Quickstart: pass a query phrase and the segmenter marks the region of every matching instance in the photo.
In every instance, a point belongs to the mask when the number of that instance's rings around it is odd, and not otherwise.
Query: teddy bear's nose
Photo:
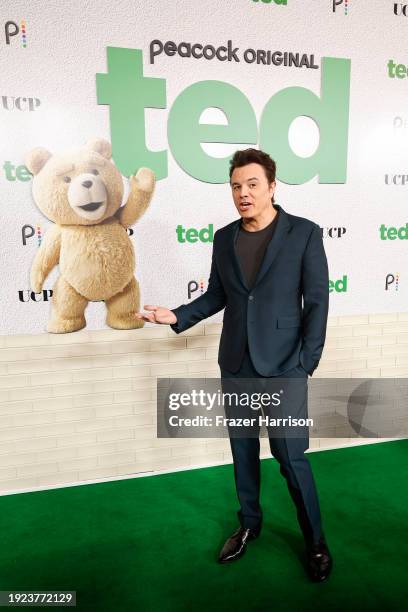
[[[92,185],[93,184],[91,180],[87,180],[82,182],[82,186],[84,186],[86,188],[90,188]]]

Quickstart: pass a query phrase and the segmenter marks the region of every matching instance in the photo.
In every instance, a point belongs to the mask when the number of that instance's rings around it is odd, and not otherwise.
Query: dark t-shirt
[[[239,262],[245,279],[249,288],[252,289],[259,269],[263,260],[267,246],[272,238],[275,230],[279,214],[277,213],[272,222],[267,226],[261,230],[257,231],[248,231],[242,228],[242,220],[238,234],[236,244],[236,250]]]

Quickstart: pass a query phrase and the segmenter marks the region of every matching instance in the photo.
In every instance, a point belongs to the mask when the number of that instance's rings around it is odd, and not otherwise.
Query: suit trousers
[[[269,428],[268,434],[271,453],[278,460],[280,467],[280,472],[286,481],[289,492],[297,511],[297,518],[305,540],[308,545],[318,541],[322,533],[320,509],[316,487],[310,464],[304,453],[309,448],[309,435],[307,427],[299,437],[293,437],[285,434],[277,436],[269,435]],[[259,499],[260,495],[260,445],[258,428],[257,437],[229,437],[233,459],[236,490],[240,508],[237,514],[241,525],[245,528],[253,528],[258,529],[262,528],[263,514]],[[227,383],[225,379],[238,378],[244,379],[257,378],[266,378],[258,374],[253,365],[247,345],[240,369],[234,373],[221,368],[221,380]],[[300,365],[281,375],[280,379],[287,378],[306,378],[305,385],[307,384],[307,374]],[[305,391],[307,398],[307,385]]]

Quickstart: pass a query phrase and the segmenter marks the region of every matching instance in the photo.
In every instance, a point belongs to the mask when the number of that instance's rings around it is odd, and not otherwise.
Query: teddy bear
[[[80,149],[53,154],[41,147],[36,148],[27,155],[25,164],[34,177],[32,187],[33,198],[40,211],[55,224],[47,231],[34,259],[30,277],[32,290],[37,293],[41,291],[45,280],[52,269],[58,264],[60,275],[54,284],[51,305],[51,313],[47,328],[50,333],[68,333],[86,327],[85,310],[89,301],[105,301],[107,312],[106,324],[115,329],[132,329],[142,327],[145,322],[134,317],[140,306],[140,290],[134,274],[135,264],[134,250],[126,229],[140,218],[149,206],[155,186],[155,175],[150,169],[140,168],[135,176],[131,176],[129,196],[125,205],[121,206],[123,195],[123,183],[121,173],[111,161],[111,144],[104,139],[94,138]]]

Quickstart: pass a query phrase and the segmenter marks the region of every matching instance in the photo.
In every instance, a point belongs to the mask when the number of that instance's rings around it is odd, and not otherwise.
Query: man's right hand
[[[168,324],[168,325],[177,323],[177,318],[175,314],[170,310],[164,307],[149,305],[145,305],[144,309],[151,312],[139,312],[135,314],[136,318],[145,320],[146,321],[159,324]]]

